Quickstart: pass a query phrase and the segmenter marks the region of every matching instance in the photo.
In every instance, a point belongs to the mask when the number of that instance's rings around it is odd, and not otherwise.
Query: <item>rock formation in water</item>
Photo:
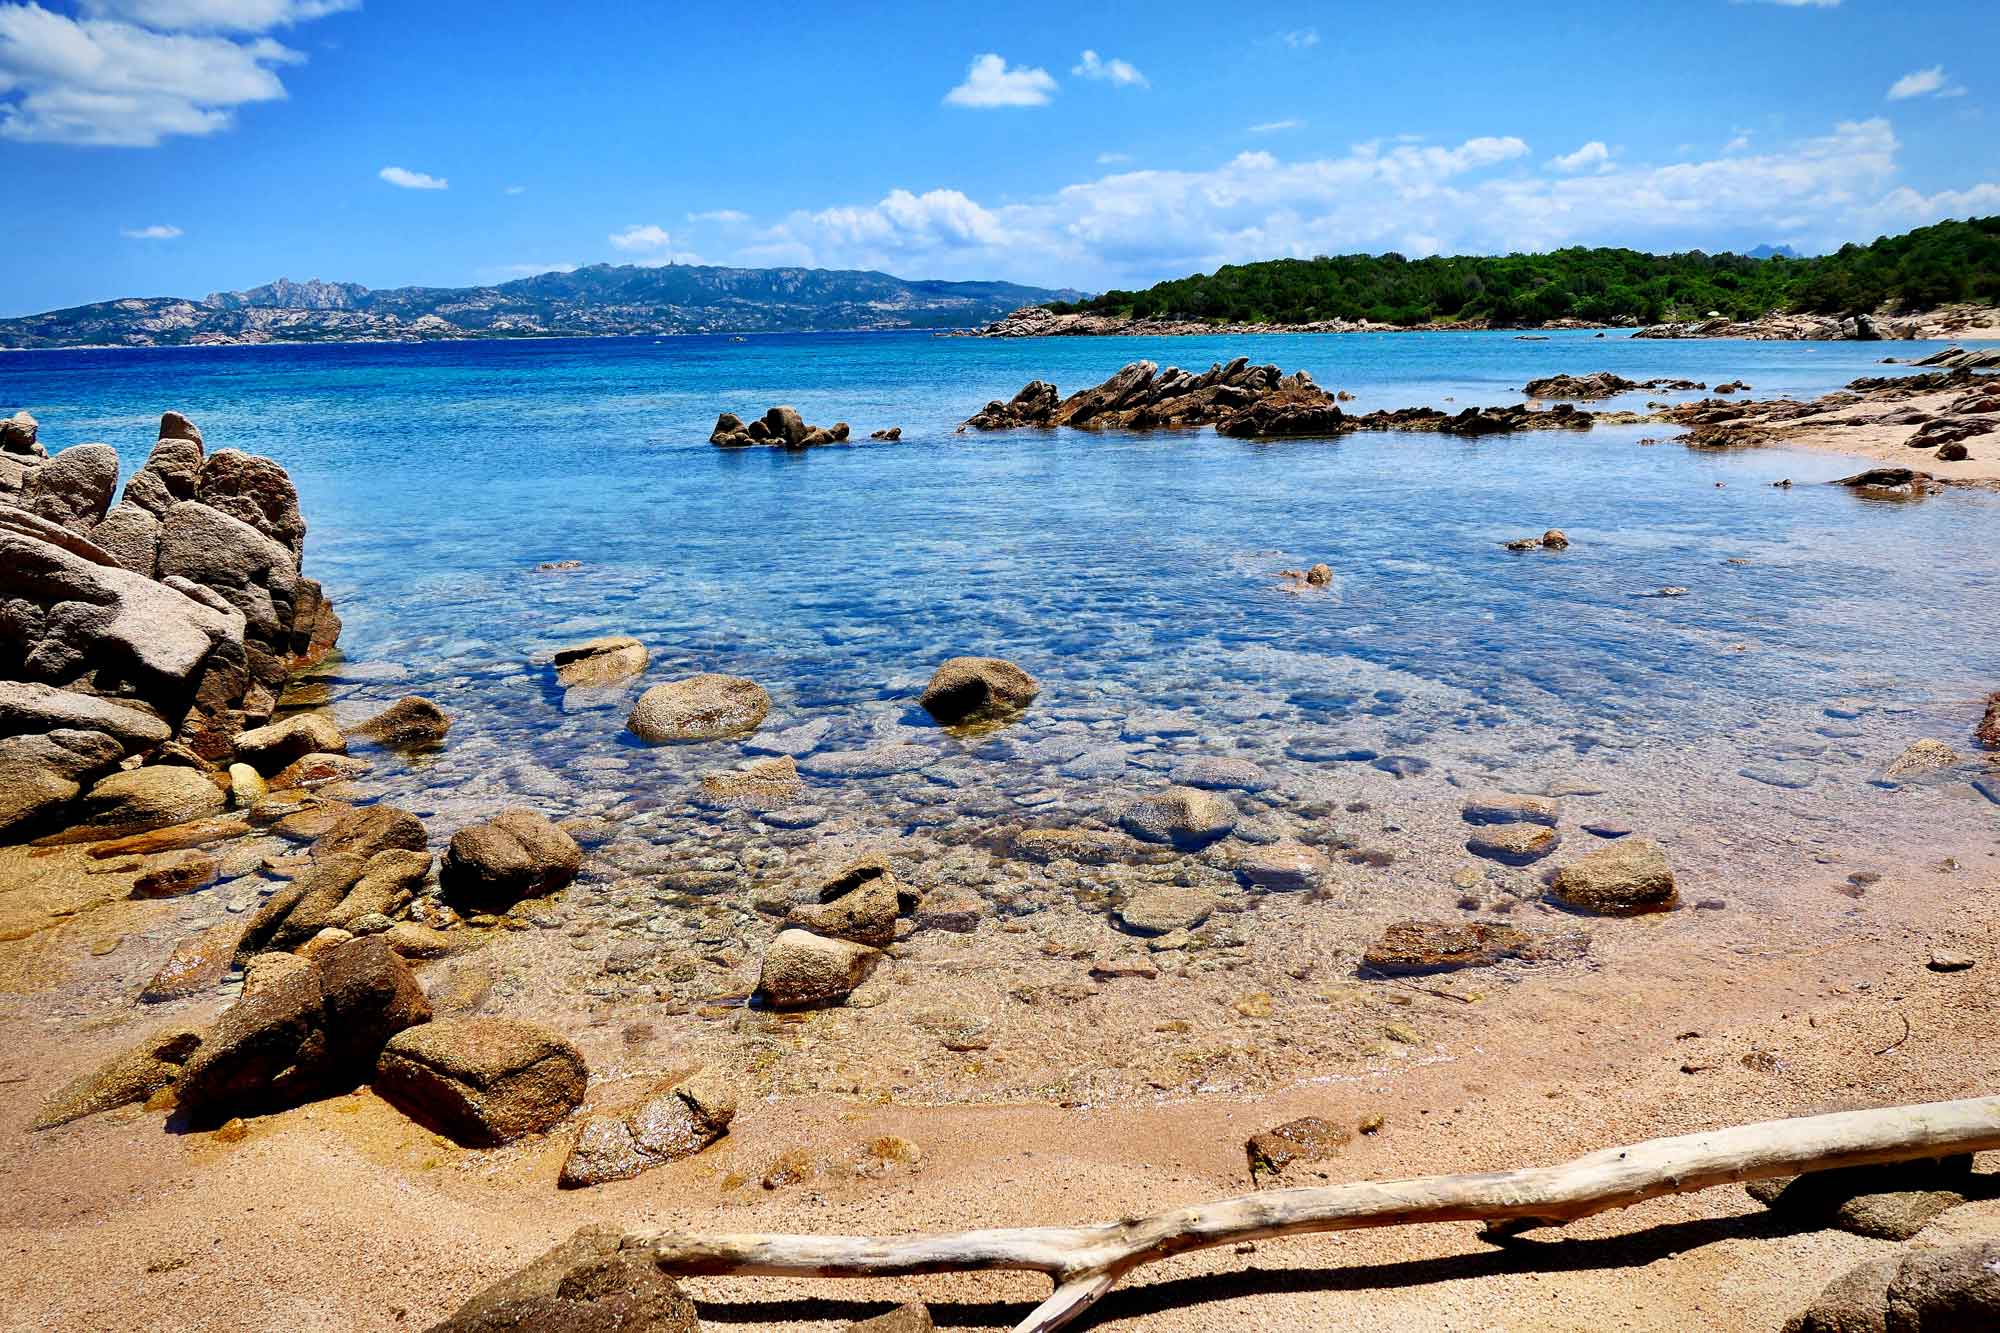
[[[1194,375],[1173,367],[1160,372],[1152,361],[1133,362],[1104,383],[1063,398],[1053,384],[1033,380],[1006,403],[995,399],[958,429],[990,431],[1025,427],[1140,430],[1213,426],[1220,435],[1241,438],[1322,437],[1367,430],[1406,430],[1479,435],[1537,429],[1588,429],[1593,417],[1565,403],[1543,412],[1520,406],[1466,409],[1452,415],[1434,408],[1409,408],[1352,416],[1338,407],[1341,396],[1318,386],[1304,369],[1284,376],[1275,365],[1251,366],[1241,357]]]
[[[277,462],[231,449],[208,452],[199,430],[180,413],[167,412],[151,455],[115,503],[120,462],[108,444],[81,444],[48,456],[34,419],[19,413],[0,428],[0,839],[15,840],[37,829],[60,825],[79,796],[89,808],[93,786],[119,768],[161,761],[211,770],[232,757],[236,736],[269,721],[286,678],[330,654],[341,626],[331,604],[300,566],[306,528],[291,479]],[[129,809],[139,824],[161,813]]]
[[[709,443],[726,448],[740,448],[761,445],[780,448],[797,449],[846,442],[851,431],[847,423],[838,421],[831,427],[816,427],[806,424],[795,408],[788,406],[773,406],[763,415],[746,424],[732,413],[720,413]]]

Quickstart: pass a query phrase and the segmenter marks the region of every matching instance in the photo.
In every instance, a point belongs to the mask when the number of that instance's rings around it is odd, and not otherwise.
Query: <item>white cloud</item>
[[[1550,168],[1563,173],[1573,173],[1589,170],[1605,171],[1612,169],[1611,152],[1602,141],[1589,141],[1573,152],[1552,158],[1547,164]]]
[[[258,33],[360,8],[361,0],[80,0],[79,8],[89,17],[121,20],[164,31],[189,31]]]
[[[1321,39],[1318,31],[1314,26],[1280,33],[1279,40],[1286,46],[1293,49],[1306,49],[1319,45]]]
[[[1938,65],[1906,74],[1893,83],[1886,95],[1888,100],[1897,101],[1926,96],[1949,97],[1963,96],[1966,91],[1964,87],[1951,82],[1942,66]]]
[[[379,179],[399,188],[417,190],[448,190],[448,179],[432,176],[426,173],[408,170],[400,166],[386,166],[378,172]]]
[[[648,253],[668,249],[672,246],[672,238],[666,230],[655,224],[635,224],[609,236],[608,240],[614,248],[627,252]]]
[[[114,20],[70,18],[31,4],[0,4],[0,137],[21,141],[100,146],[150,147],[173,135],[206,136],[230,127],[235,107],[286,97],[275,68],[304,60],[302,55],[266,37],[238,41],[219,36],[157,32]]]
[[[1043,69],[1023,66],[1009,67],[999,54],[987,53],[978,56],[970,63],[965,81],[949,90],[943,99],[946,104],[979,109],[1040,106],[1048,103],[1050,94],[1057,88],[1056,80]]]
[[[1248,127],[1248,132],[1255,134],[1265,134],[1283,132],[1303,128],[1306,123],[1301,119],[1282,119],[1254,124]]]
[[[179,238],[184,234],[179,227],[168,224],[155,224],[142,227],[121,229],[121,235],[129,239],[144,240],[165,240]]]
[[[1751,134],[1746,131],[1739,131],[1724,145],[1723,152],[1728,153],[1736,153],[1747,151],[1751,144]]]
[[[1128,163],[1133,160],[1131,155],[1127,153],[1107,151],[1097,154],[1095,160],[1100,165],[1116,165]]]
[[[986,203],[957,190],[894,191],[877,203],[793,213],[729,257],[736,262],[880,268],[910,276],[994,277],[1098,287],[1144,285],[1166,276],[1274,257],[1395,249],[1407,254],[1532,252],[1571,244],[1618,244],[1658,250],[1726,247],[1781,235],[1809,252],[1954,216],[2000,211],[2000,183],[1973,181],[1955,190],[1923,195],[1898,180],[1898,141],[1886,119],[1841,123],[1827,133],[1764,149],[1645,163],[1613,157],[1599,170],[1569,174],[1531,165],[1528,144],[1512,136],[1484,136],[1449,145],[1374,140],[1329,156],[1288,160],[1269,152],[1245,152],[1215,166],[1188,170],[1120,170],[1013,203]]]
[[[515,184],[503,187],[503,194],[510,196],[517,196],[526,192],[527,188],[525,185]]]
[[[1149,87],[1148,80],[1138,69],[1122,58],[1102,59],[1095,50],[1086,49],[1081,53],[1080,63],[1072,68],[1072,74],[1089,79],[1108,82],[1117,87]]]
[[[697,212],[691,212],[686,215],[688,221],[694,223],[707,222],[725,225],[739,225],[751,221],[749,214],[733,209],[723,208]]]

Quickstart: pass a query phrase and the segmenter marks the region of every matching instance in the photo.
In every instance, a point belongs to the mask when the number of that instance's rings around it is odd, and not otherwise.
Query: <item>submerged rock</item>
[[[1233,866],[1235,873],[1251,888],[1274,892],[1306,891],[1320,888],[1333,877],[1333,863],[1318,849],[1295,841],[1281,840],[1264,846],[1249,848],[1237,854]]]
[[[1037,679],[1015,664],[1000,658],[976,657],[954,657],[939,665],[918,702],[936,720],[949,726],[1000,721],[1016,716],[1030,705],[1041,691]]]
[[[1952,768],[1962,761],[1963,756],[1946,744],[1932,739],[1920,739],[1909,746],[1883,769],[1881,780],[1893,784]]]
[[[1205,889],[1164,885],[1147,885],[1139,888],[1119,907],[1117,913],[1120,924],[1127,930],[1140,935],[1159,936],[1178,930],[1192,930],[1207,920],[1217,905],[1217,895]]]
[[[1465,842],[1466,849],[1476,855],[1511,865],[1520,866],[1530,864],[1553,852],[1561,840],[1553,829],[1536,824],[1515,823],[1487,827],[1469,837]]]
[[[1422,974],[1490,965],[1524,954],[1531,946],[1531,936],[1511,926],[1474,922],[1447,922],[1408,920],[1391,924],[1363,955],[1361,969],[1392,976]]]
[[[1610,915],[1626,915],[1671,909],[1677,899],[1675,877],[1663,849],[1651,839],[1634,836],[1620,840],[1560,867],[1552,882],[1552,891],[1561,902],[1586,911]]]
[[[740,735],[756,730],[770,710],[770,696],[752,680],[715,673],[704,673],[651,687],[642,694],[628,720],[629,730],[650,743],[676,743],[710,741]]]
[[[794,907],[786,917],[786,925],[822,936],[883,948],[894,939],[897,917],[915,906],[918,895],[903,888],[885,860],[871,857],[857,861],[820,887],[817,903]]]
[[[724,808],[756,810],[777,810],[792,804],[802,796],[804,788],[795,759],[788,755],[753,762],[743,769],[703,775],[701,782],[701,804]]]
[[[415,695],[405,697],[352,729],[351,735],[391,749],[413,749],[439,744],[444,740],[452,724],[451,718],[431,700]]]
[[[381,1051],[373,1083],[375,1091],[414,1119],[470,1147],[491,1147],[552,1128],[581,1103],[589,1077],[582,1055],[562,1036],[532,1023],[500,1018],[447,1018],[400,1031]]]
[[[611,686],[640,674],[649,664],[650,654],[641,641],[631,636],[613,635],[594,639],[557,650],[552,660],[558,682],[566,689]]]
[[[1119,821],[1126,831],[1143,841],[1170,845],[1180,850],[1197,850],[1226,836],[1235,828],[1239,813],[1229,801],[1210,792],[1177,785],[1131,802],[1120,814]]]
[[[1325,1160],[1338,1154],[1354,1138],[1351,1131],[1315,1116],[1306,1116],[1249,1137],[1244,1146],[1253,1183],[1263,1177],[1281,1175],[1288,1167]]]

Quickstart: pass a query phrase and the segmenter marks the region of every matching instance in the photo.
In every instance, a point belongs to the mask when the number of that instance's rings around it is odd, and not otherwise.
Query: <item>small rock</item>
[[[783,929],[765,950],[756,990],[756,998],[776,1009],[802,1008],[837,1003],[867,979],[882,956],[880,950],[850,941],[822,937],[801,928]]]
[[[1127,930],[1142,935],[1165,935],[1176,930],[1191,930],[1206,921],[1215,909],[1218,900],[1215,894],[1205,889],[1167,885],[1146,885],[1137,889],[1117,911],[1120,924]]]
[[[1041,690],[1035,678],[1015,664],[1000,658],[954,657],[938,667],[918,702],[934,719],[946,725],[964,725],[1002,721],[1015,716],[1029,707]]]
[[[1553,829],[1539,825],[1507,824],[1488,828],[1468,838],[1465,845],[1468,851],[1483,857],[1516,866],[1531,864],[1553,851],[1559,844],[1559,837]]]
[[[1970,969],[1975,966],[1975,960],[1967,954],[1949,950],[1938,949],[1932,951],[1928,964],[1930,970],[1942,973],[1958,972]]]
[[[553,656],[553,666],[559,684],[567,689],[583,687],[599,688],[611,686],[642,673],[650,662],[650,654],[641,641],[630,636],[614,635],[594,639],[557,650]]]
[[[1309,1116],[1297,1119],[1252,1136],[1245,1143],[1245,1151],[1253,1184],[1264,1176],[1281,1175],[1290,1166],[1325,1160],[1334,1156],[1352,1140],[1352,1132],[1318,1117]]]
[[[769,695],[752,680],[715,673],[704,673],[651,687],[642,694],[628,720],[629,730],[650,743],[680,743],[710,741],[753,732],[762,723],[770,707]]]
[[[1530,951],[1531,937],[1524,931],[1508,926],[1474,922],[1446,922],[1407,920],[1392,924],[1362,956],[1362,970],[1393,976],[1422,974],[1493,965]]]
[[[581,1102],[589,1077],[581,1054],[563,1037],[531,1023],[499,1018],[440,1018],[399,1032],[382,1051],[373,1080],[374,1090],[413,1118],[467,1146],[491,1147],[552,1128]]]
[[[439,880],[446,896],[454,905],[483,910],[504,909],[527,897],[543,896],[571,883],[581,866],[583,853],[572,837],[535,810],[509,810],[485,823],[461,830],[453,836],[440,868]]]
[[[1625,915],[1669,909],[1676,900],[1676,881],[1663,849],[1651,839],[1637,836],[1623,839],[1560,867],[1551,886],[1556,897],[1566,904],[1587,911],[1612,915]]]
[[[1307,891],[1319,888],[1332,878],[1333,866],[1329,859],[1315,848],[1295,841],[1283,840],[1263,846],[1245,849],[1236,856],[1233,865],[1234,872],[1251,888],[1274,892]]]
[[[1228,835],[1238,822],[1238,812],[1230,802],[1209,792],[1187,787],[1172,787],[1133,802],[1120,813],[1120,824],[1133,836],[1148,842],[1171,845],[1183,851],[1196,850]]]
[[[1478,825],[1528,823],[1554,828],[1558,823],[1560,808],[1558,801],[1543,797],[1505,793],[1485,793],[1468,798],[1462,805],[1461,814],[1465,822]]]
[[[662,1087],[628,1113],[591,1115],[581,1127],[559,1176],[560,1187],[575,1188],[636,1176],[647,1168],[694,1155],[725,1134],[736,1110],[736,1095],[718,1069],[709,1065],[677,1083]]]

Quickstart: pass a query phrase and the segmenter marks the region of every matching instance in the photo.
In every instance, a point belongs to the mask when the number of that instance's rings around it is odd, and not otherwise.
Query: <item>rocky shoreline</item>
[[[32,1154],[163,1160],[202,1152],[265,1185],[299,1136],[367,1123],[365,1147],[317,1145],[302,1175],[489,1201],[496,1183],[546,1224],[566,1194],[627,1208],[646,1197],[618,1189],[642,1174],[681,1211],[871,1206],[868,1190],[925,1193],[927,1108],[895,1104],[919,1076],[1004,1088],[1081,1118],[1102,1101],[1261,1090],[1484,1030],[1492,991],[1548,968],[1579,988],[1610,959],[1620,988],[1637,985],[1660,938],[1701,965],[1689,922],[1727,909],[1703,891],[1710,851],[1643,823],[1590,784],[1553,778],[1539,791],[1485,789],[1467,775],[1392,812],[1371,802],[1432,768],[1420,755],[1360,749],[1334,725],[1286,737],[1289,758],[1361,774],[1342,797],[1292,792],[1269,766],[1222,752],[1147,698],[1060,704],[1063,653],[949,657],[900,697],[910,716],[860,748],[827,748],[828,717],[777,716],[764,683],[712,669],[648,683],[654,649],[627,634],[567,642],[539,666],[549,706],[602,722],[600,764],[636,747],[681,747],[703,765],[697,789],[630,783],[589,815],[515,804],[461,822],[378,798],[369,770],[419,766],[449,742],[451,718],[420,694],[343,727],[332,709],[340,620],[301,566],[307,529],[291,479],[274,460],[206,447],[191,421],[166,413],[151,457],[117,495],[117,452],[82,444],[49,456],[32,418],[0,424],[0,678],[0,875],[10,876],[1,938],[41,992],[52,964],[36,951],[114,913],[165,913],[228,897],[227,915],[182,938],[141,987],[99,984],[89,1054],[37,1045],[33,1059],[66,1075],[32,1086]],[[1255,440],[1393,429],[1466,435],[1589,427],[1600,417],[1569,404],[1350,414],[1308,375],[1237,359],[1194,374],[1141,361],[1069,397],[1039,379],[971,418],[964,429],[1190,429]],[[414,1308],[454,1333],[573,1322],[691,1333],[700,1323],[687,1291],[602,1234],[584,1233],[460,1306],[469,1273],[516,1263],[428,1261],[451,1278],[378,1312],[386,1328]],[[1227,1144],[1254,1184],[1311,1179],[1328,1159],[1419,1132],[1400,1106],[1330,1119],[1300,1115]],[[989,765],[1030,746],[1115,795],[1096,815],[980,797]],[[970,793],[955,819],[836,826],[813,789],[883,778],[909,807]],[[1418,819],[1449,848],[1448,897],[1379,893],[1365,879],[1398,859],[1380,844]],[[1950,391],[1946,421],[1984,421],[1985,379],[1958,365],[1862,389],[1835,407]],[[1921,740],[1883,771],[1886,786],[1920,792],[1997,781],[1944,741]],[[848,438],[776,407],[747,424],[724,413],[712,443],[806,449]],[[1749,442],[1790,407],[1715,399],[1662,416]],[[1537,383],[1550,398],[1691,387],[1597,375]],[[1113,1024],[1131,1064],[1043,1075],[1035,1061],[1086,1067]],[[1978,1192],[1956,1165],[1936,1177],[1937,1217]],[[1330,597],[1338,574],[1320,562],[1287,590]],[[1830,1210],[1886,1192],[1874,1177],[1819,1199]],[[1555,529],[1523,543],[1558,561],[1571,543]],[[995,1208],[990,1161],[964,1198]],[[902,1117],[862,1136],[850,1120]],[[1146,753],[1131,769],[1107,737]],[[430,1234],[388,1203],[404,1235]],[[366,1250],[375,1226],[334,1242]],[[591,708],[629,701],[620,724]]]
[[[1627,336],[1654,339],[1829,340],[1903,340],[2000,339],[2000,307],[1955,305],[1911,315],[1876,313],[1839,317],[1775,313],[1753,320],[1736,322],[1716,315],[1700,320],[1642,326],[1636,319],[1605,323],[1568,319],[1535,324],[1496,324],[1487,320],[1443,321],[1422,325],[1401,325],[1342,319],[1296,323],[1245,324],[1157,318],[1136,319],[1085,312],[1058,313],[1043,306],[1023,307],[994,322],[961,335],[1000,338],[1075,336],[1163,337],[1327,333],[1399,333],[1487,331],[1628,330]]]

